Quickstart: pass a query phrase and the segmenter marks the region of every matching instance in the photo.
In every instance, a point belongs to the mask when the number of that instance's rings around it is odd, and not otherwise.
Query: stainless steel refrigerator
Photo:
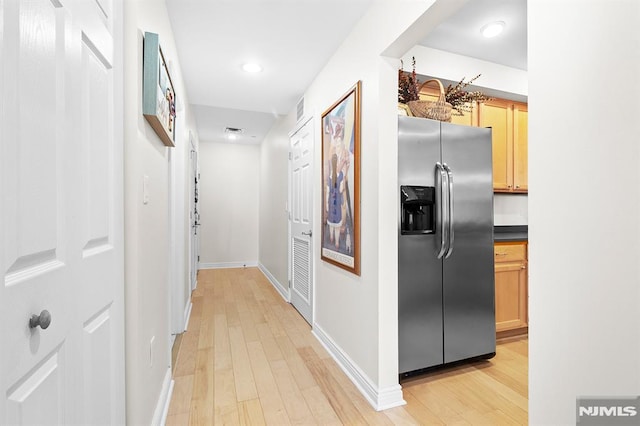
[[[426,119],[400,116],[398,120],[399,141],[398,168],[400,189],[398,231],[399,368],[400,376],[406,376],[433,367],[468,359],[489,358],[495,355],[495,305],[493,237],[493,197],[491,129],[463,126]]]

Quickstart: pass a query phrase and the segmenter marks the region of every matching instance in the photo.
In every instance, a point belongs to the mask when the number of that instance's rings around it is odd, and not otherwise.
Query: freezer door
[[[443,364],[442,293],[442,260],[438,260],[436,256],[439,249],[441,236],[440,230],[441,219],[438,206],[436,206],[436,233],[420,235],[402,235],[400,231],[400,196],[398,196],[398,252],[399,346],[399,373],[403,373]],[[440,123],[436,121],[407,117],[399,117],[399,147],[398,154],[399,185],[435,186],[435,163],[440,160]],[[436,205],[440,201],[436,197]]]
[[[444,362],[448,363],[495,352],[495,304],[493,238],[493,200],[491,130],[442,123],[442,160],[451,170],[453,193],[452,242],[450,252],[444,261],[443,280],[444,332]]]

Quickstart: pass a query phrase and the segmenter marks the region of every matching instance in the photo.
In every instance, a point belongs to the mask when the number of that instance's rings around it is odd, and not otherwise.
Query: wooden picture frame
[[[352,88],[322,114],[322,198],[321,203],[322,209],[321,259],[360,276],[360,175],[361,81],[358,81]]]
[[[160,46],[158,34],[145,32],[143,58],[143,114],[165,146],[175,147],[176,101],[176,96],[174,88],[165,59]]]

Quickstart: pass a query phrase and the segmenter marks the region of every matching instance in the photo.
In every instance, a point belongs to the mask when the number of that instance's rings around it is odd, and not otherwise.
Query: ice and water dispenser
[[[401,234],[427,234],[435,232],[435,188],[427,186],[403,186],[401,188]]]

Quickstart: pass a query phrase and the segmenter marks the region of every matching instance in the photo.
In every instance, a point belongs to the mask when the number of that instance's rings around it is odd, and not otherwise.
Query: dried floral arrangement
[[[419,100],[419,83],[416,75],[415,64],[416,64],[415,57],[412,57],[412,73],[405,73],[403,70],[403,62],[401,59],[401,65],[398,71],[398,102],[406,104],[410,101]]]
[[[450,103],[456,115],[462,115],[466,112],[471,112],[473,102],[482,102],[491,100],[492,98],[487,96],[480,91],[465,91],[463,89],[479,78],[481,74],[479,74],[467,82],[464,81],[464,77],[454,86],[450,85],[449,84],[445,90],[445,96],[446,102]]]
[[[448,85],[445,91],[445,99],[447,103],[451,104],[454,114],[461,116],[466,112],[470,112],[472,107],[473,102],[482,102],[491,100],[492,98],[479,91],[468,91],[462,90],[482,75],[478,75],[466,82],[464,77],[454,86]],[[398,76],[398,102],[407,104],[410,101],[419,100],[419,89],[421,84],[417,78],[415,67],[416,62],[414,57],[412,57],[412,73],[403,72],[403,64],[402,60]]]

